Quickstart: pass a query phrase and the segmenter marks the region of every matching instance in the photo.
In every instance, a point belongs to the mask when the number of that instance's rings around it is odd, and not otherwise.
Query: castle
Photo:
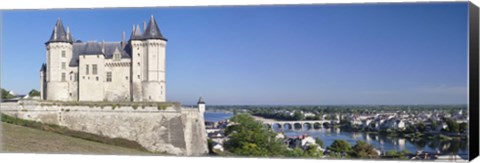
[[[133,26],[130,38],[126,43],[124,33],[120,42],[84,42],[74,39],[68,27],[65,29],[59,17],[56,23],[54,29],[49,40],[45,43],[46,47],[46,62],[42,65],[40,73],[41,83],[40,91],[42,100],[63,101],[109,101],[158,102],[166,102],[165,87],[165,60],[167,39],[161,33],[153,16],[152,15],[147,25],[144,21],[143,34],[139,25]]]
[[[1,103],[0,110],[3,114],[17,118],[65,127],[69,129],[112,138],[120,138],[136,142],[148,151],[178,155],[203,155],[208,153],[207,137],[204,122],[205,102],[200,98],[196,107],[186,107],[174,102],[166,102],[165,95],[165,51],[167,39],[161,34],[156,22],[152,15],[149,22],[144,24],[143,31],[139,25],[134,26],[129,40],[125,42],[125,33],[121,42],[84,42],[75,40],[72,36],[68,27],[65,29],[60,19],[56,23],[50,38],[46,43],[46,61],[40,70],[41,84],[41,100],[31,99],[23,99],[16,102]]]

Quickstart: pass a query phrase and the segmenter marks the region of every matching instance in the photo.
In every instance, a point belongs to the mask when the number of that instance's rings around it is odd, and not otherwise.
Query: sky
[[[44,44],[50,37],[56,20],[60,17],[65,27],[69,25],[73,38],[85,41],[121,41],[123,30],[129,39],[133,23],[143,25],[153,14],[163,35],[167,38],[166,85],[167,100],[180,102],[184,104],[194,104],[201,95],[207,104],[220,105],[321,105],[344,104],[467,104],[467,69],[468,7],[466,2],[453,3],[356,4],[253,6],[194,7],[130,8],[106,9],[22,10],[2,11],[1,87],[21,95],[40,87],[40,66],[45,62],[46,49]]]

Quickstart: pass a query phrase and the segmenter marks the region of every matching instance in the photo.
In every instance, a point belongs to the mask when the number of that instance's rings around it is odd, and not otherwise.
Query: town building
[[[50,38],[46,43],[46,63],[43,64],[40,72],[41,82],[41,97],[43,100],[62,101],[107,101],[162,102],[166,101],[165,80],[165,68],[166,46],[167,40],[161,33],[153,16],[152,15],[147,25],[144,21],[143,31],[138,24],[133,26],[129,41],[125,41],[125,33],[122,34],[122,41],[114,42],[104,42],[90,41],[84,42],[73,38],[71,33],[69,27],[65,29],[60,18],[57,20]]]

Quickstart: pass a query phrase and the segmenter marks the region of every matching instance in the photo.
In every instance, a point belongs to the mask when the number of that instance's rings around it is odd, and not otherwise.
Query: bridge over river
[[[269,119],[256,116],[254,116],[255,119],[262,122],[267,126],[270,128],[274,127],[285,130],[318,130],[322,128],[329,128],[336,124],[339,124],[339,120],[315,120],[295,121],[278,121],[273,119]]]

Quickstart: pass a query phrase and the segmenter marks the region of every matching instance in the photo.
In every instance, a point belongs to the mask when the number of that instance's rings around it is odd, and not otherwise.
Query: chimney
[[[69,36],[70,33],[69,26],[67,26],[67,35],[66,36],[68,41],[70,39]]]
[[[106,41],[102,40],[102,52],[105,53],[105,42]]]
[[[122,34],[122,40],[121,44],[122,50],[124,48],[125,44],[125,31],[123,31]]]

